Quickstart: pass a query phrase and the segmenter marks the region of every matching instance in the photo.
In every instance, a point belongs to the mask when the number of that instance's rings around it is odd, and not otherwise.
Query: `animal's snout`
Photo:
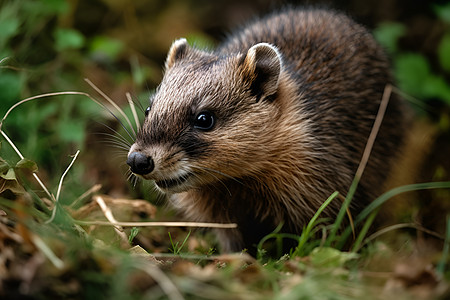
[[[136,151],[129,154],[127,161],[128,166],[129,165],[132,172],[139,175],[144,175],[148,174],[152,172],[154,168],[154,162],[152,158],[151,157],[144,154]]]

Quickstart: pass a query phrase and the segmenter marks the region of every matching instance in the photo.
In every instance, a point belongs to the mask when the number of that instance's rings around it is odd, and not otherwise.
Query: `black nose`
[[[143,175],[148,174],[153,171],[154,167],[154,163],[152,158],[149,156],[147,156],[140,152],[133,152],[128,156],[127,163],[130,167],[132,172],[136,174]]]

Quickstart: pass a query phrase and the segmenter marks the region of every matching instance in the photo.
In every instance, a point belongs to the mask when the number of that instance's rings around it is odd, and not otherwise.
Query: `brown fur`
[[[165,76],[153,99],[152,107],[130,152],[140,152],[154,160],[154,170],[141,176],[163,186],[163,180],[177,178],[180,184],[163,190],[168,192],[172,203],[190,219],[211,222],[237,222],[237,230],[218,230],[219,240],[224,251],[239,251],[245,247],[250,248],[283,221],[287,232],[299,233],[327,197],[336,190],[345,195],[353,178],[375,118],[385,85],[391,82],[388,62],[383,52],[366,30],[341,14],[323,10],[295,10],[291,9],[268,17],[247,26],[233,35],[216,52],[206,52],[192,48],[183,40],[175,41],[167,58]],[[402,141],[404,122],[402,103],[397,98],[392,98],[381,129],[352,206],[355,213],[383,191],[383,184],[392,164],[392,159]],[[208,131],[195,130],[192,119],[201,111],[212,111],[216,119],[214,127]],[[335,217],[342,203],[336,199],[324,212],[324,216]]]

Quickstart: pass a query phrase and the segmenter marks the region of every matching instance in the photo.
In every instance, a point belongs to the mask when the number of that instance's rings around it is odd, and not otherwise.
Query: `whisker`
[[[128,153],[127,152],[129,149],[129,147],[127,147],[118,143],[114,143],[113,141],[108,141],[108,143],[111,147],[112,146],[117,149],[124,150],[120,152],[124,153]]]
[[[131,139],[134,140],[136,137],[136,133],[132,127],[133,136],[130,132],[126,127],[122,121],[112,112],[109,108],[102,104],[105,109],[115,118],[120,125],[126,132]]]
[[[109,126],[103,123],[98,122],[105,127],[115,134],[110,134],[113,136],[119,138],[123,141],[127,143],[130,147],[131,146],[133,142],[128,141],[123,135],[116,130]]]
[[[122,115],[127,122],[135,136],[136,138],[136,133],[133,128],[129,119],[122,109],[110,98],[93,83],[89,79],[85,78],[85,81],[95,90],[106,100]],[[100,103],[116,118],[125,130],[126,130],[129,134],[131,138],[131,135],[123,124],[119,119],[110,109],[106,107],[103,103],[99,102]]]
[[[215,175],[210,171],[216,171],[211,169],[209,171],[208,168],[198,167],[193,166],[195,167],[192,168],[196,168],[200,170],[205,171],[210,175],[214,177],[219,182],[224,186],[230,196],[232,196],[232,194],[231,192],[226,185],[225,182],[224,182]],[[195,176],[198,178],[199,178],[197,174],[196,176],[195,172],[194,175]]]
[[[234,177],[232,176],[217,170],[205,167],[198,167],[201,168],[204,170],[205,170],[216,173],[225,177],[234,181],[239,184],[243,185],[245,184]]]
[[[135,105],[136,106],[140,109],[138,110],[141,110],[142,113],[144,113],[146,108],[145,108],[141,102],[137,97],[134,97],[131,99]]]
[[[100,142],[99,140],[99,143],[102,143],[112,147],[121,149],[124,153],[128,153],[130,147],[128,144],[113,137],[109,138],[102,138]],[[96,135],[102,135],[101,133],[97,133]]]
[[[128,142],[120,139],[116,136],[110,134],[104,133],[95,133],[95,135],[104,136],[108,137],[101,140],[109,143],[107,144],[111,144],[118,145],[122,146],[128,150],[131,146]]]
[[[111,159],[118,162],[122,162],[125,163],[120,165],[121,168],[126,162],[126,155],[127,153],[121,149],[116,149],[116,151],[112,151],[111,154]]]

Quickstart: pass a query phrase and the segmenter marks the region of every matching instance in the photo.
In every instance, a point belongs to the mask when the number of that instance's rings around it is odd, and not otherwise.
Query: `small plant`
[[[176,255],[180,255],[182,250],[184,247],[191,233],[191,231],[189,231],[181,244],[181,246],[179,241],[175,242],[175,244],[169,231],[168,234],[172,248],[169,248],[169,251]]]

